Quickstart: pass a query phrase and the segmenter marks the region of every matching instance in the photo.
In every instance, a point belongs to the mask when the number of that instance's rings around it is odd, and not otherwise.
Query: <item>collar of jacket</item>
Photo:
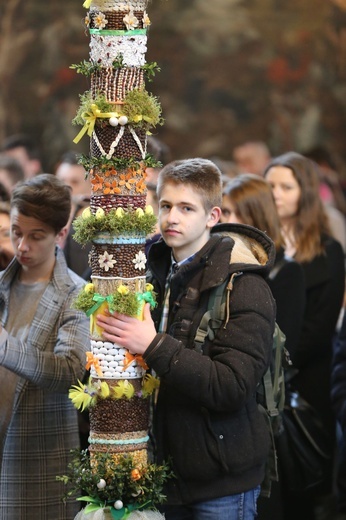
[[[268,272],[274,265],[276,253],[274,244],[270,237],[265,233],[252,226],[241,224],[216,224],[211,231],[211,236],[219,235],[223,237],[230,237],[234,242],[230,261],[232,265],[244,266],[241,268],[246,271],[247,267],[252,269],[258,270],[261,272]]]
[[[181,266],[176,276],[180,278],[189,273],[203,268],[204,272],[201,290],[211,288],[223,282],[229,274],[238,271],[247,271],[256,272],[266,277],[273,265],[275,258],[275,248],[271,239],[264,233],[251,226],[236,224],[219,224],[212,228],[210,239],[200,251],[196,253],[195,257],[191,262]],[[162,239],[151,246],[149,253],[149,263],[152,274],[163,284],[168,272],[171,261],[171,250]]]
[[[66,288],[74,288],[75,284],[69,275],[67,266],[64,254],[60,247],[56,245],[55,253],[56,257],[56,261],[53,272],[52,277],[52,282],[57,292],[61,291],[65,292]],[[6,268],[5,270],[1,272],[0,279],[2,289],[7,290],[14,280],[17,273],[20,268],[19,262],[14,258]]]

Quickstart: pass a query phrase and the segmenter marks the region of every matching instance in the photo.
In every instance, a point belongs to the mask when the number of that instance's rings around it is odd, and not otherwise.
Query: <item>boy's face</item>
[[[26,216],[18,212],[17,208],[12,208],[11,213],[11,239],[15,254],[18,261],[21,265],[24,271],[28,271],[32,270],[44,272],[46,266],[51,264],[55,256],[55,246],[61,234],[65,233],[64,228],[60,233],[56,234],[52,228],[43,222],[35,218]]]
[[[191,185],[167,183],[162,190],[159,203],[159,224],[161,233],[167,245],[171,247],[176,261],[181,261],[199,251],[205,244],[208,240],[210,235],[210,229],[218,222],[220,215],[220,208],[214,207],[206,214],[200,194],[196,192]]]

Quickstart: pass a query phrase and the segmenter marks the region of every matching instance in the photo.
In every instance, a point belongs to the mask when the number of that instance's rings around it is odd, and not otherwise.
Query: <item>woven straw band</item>
[[[103,94],[109,103],[114,103],[119,100],[123,100],[128,92],[137,89],[142,89],[144,85],[144,71],[138,67],[116,69],[109,67],[97,71],[91,75],[91,92],[94,99],[98,95]]]
[[[126,26],[124,22],[124,16],[128,15],[129,11],[102,11],[107,21],[106,28],[108,30],[118,30],[127,31],[130,36],[133,31],[128,31]],[[133,11],[134,16],[138,19],[138,25],[135,30],[143,29],[143,11]],[[95,23],[95,19],[98,15],[98,11],[90,11],[89,15],[90,17],[90,29],[97,29],[97,22]]]

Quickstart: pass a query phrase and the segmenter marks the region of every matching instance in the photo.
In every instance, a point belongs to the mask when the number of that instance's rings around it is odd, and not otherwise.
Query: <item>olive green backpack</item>
[[[270,365],[257,387],[257,398],[258,406],[265,416],[270,434],[271,442],[270,454],[268,458],[266,467],[265,478],[261,486],[261,495],[268,497],[270,496],[272,481],[278,481],[277,455],[276,451],[275,438],[282,430],[282,412],[284,407],[285,395],[285,368],[290,365],[289,355],[285,347],[285,336],[276,322],[275,323],[272,345],[272,357]],[[230,294],[233,288],[234,279],[243,274],[242,272],[236,272],[227,280],[211,292],[208,303],[208,309],[203,316],[195,336],[196,347],[199,348],[203,343],[206,336],[213,340],[217,331],[221,327],[226,327],[229,317],[230,310],[229,306]]]

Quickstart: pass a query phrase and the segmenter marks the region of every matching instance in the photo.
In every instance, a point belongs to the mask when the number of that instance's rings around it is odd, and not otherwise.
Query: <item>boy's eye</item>
[[[226,217],[229,217],[230,215],[230,210],[225,208],[222,208],[221,210],[223,215]]]

